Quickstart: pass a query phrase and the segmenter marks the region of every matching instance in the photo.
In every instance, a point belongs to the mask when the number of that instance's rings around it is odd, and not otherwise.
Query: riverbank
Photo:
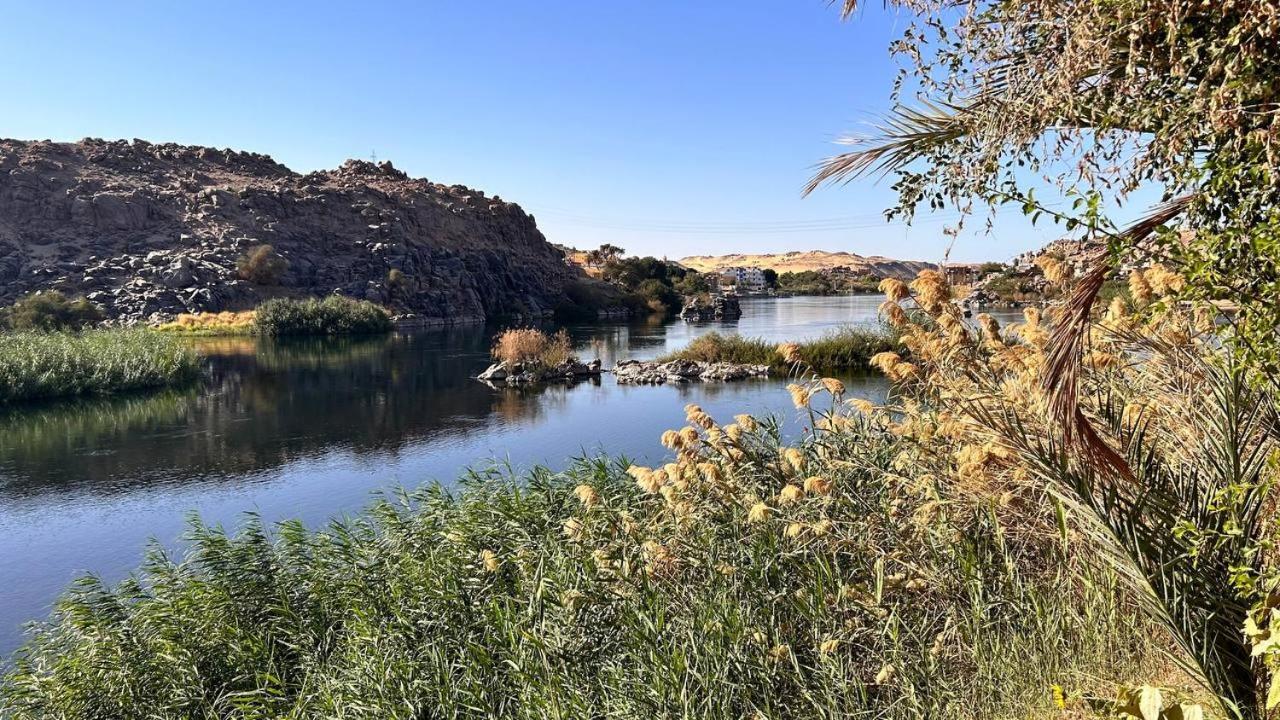
[[[86,395],[101,395],[182,384],[195,378],[199,367],[198,356],[188,344],[177,338],[147,330],[105,329],[70,333],[19,332],[0,335],[0,403]]]
[[[445,716],[524,717],[533,712],[578,717],[798,717],[870,714],[883,718],[1054,715],[1054,683],[1106,692],[1100,684],[1140,677],[1150,668],[1146,625],[1123,612],[1113,576],[1088,574],[1084,593],[1061,585],[1070,554],[1029,559],[1004,543],[1000,526],[980,507],[955,502],[939,514],[936,500],[892,470],[904,441],[853,415],[827,414],[821,429],[792,444],[780,444],[774,427],[742,415],[729,424],[691,405],[686,427],[663,434],[675,462],[647,468],[607,459],[580,462],[560,475],[539,469],[517,478],[497,472],[470,475],[457,495],[433,486],[384,503],[353,519],[317,532],[289,522],[271,532],[252,521],[234,538],[205,525],[195,528],[182,566],[153,554],[135,582],[113,591],[87,579],[62,599],[52,624],[37,630],[0,685],[0,710],[11,717],[80,716],[165,718],[217,714],[222,698],[235,697],[238,711],[258,716],[329,715],[337,708],[360,707],[377,717],[426,708]]]

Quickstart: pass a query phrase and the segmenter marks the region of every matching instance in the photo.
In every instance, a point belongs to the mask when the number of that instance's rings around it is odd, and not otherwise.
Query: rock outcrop
[[[685,298],[680,314],[680,318],[688,322],[736,321],[741,317],[742,312],[738,298],[731,296],[716,295],[704,297],[689,297]]]
[[[647,384],[654,385],[670,383],[682,383],[696,380],[709,381],[734,381],[768,376],[770,366],[717,362],[713,363],[684,360],[677,360],[666,362],[628,360],[617,363],[613,371],[618,384]]]
[[[583,363],[574,358],[551,367],[528,363],[517,363],[499,362],[492,365],[479,375],[477,379],[493,387],[504,386],[517,386],[560,381],[575,381],[600,376],[602,372],[602,363],[598,358],[588,363]]]
[[[514,204],[459,185],[448,186],[410,177],[390,164],[351,160],[335,170],[299,174],[261,154],[168,144],[87,139],[76,144],[0,140],[0,305],[36,290],[55,289],[89,298],[117,323],[152,322],[183,312],[249,309],[267,297],[339,294],[380,302],[421,325],[475,322],[502,315],[543,316],[566,301],[565,286],[582,279],[536,229],[534,218]],[[238,276],[237,262],[247,249],[269,244],[289,263],[270,284],[254,284]]]

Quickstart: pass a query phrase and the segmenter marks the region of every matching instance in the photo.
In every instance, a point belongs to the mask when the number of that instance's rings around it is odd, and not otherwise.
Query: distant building
[[[722,269],[719,273],[721,286],[733,285],[739,293],[755,293],[764,292],[767,288],[767,283],[762,269],[755,267],[730,267]]]
[[[973,264],[950,264],[945,267],[944,271],[947,282],[952,286],[971,285],[979,279],[979,265]]]

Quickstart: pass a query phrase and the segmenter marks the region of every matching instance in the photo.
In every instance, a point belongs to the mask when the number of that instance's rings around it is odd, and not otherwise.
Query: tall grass
[[[814,340],[795,344],[801,360],[810,367],[822,372],[870,369],[870,358],[880,352],[893,349],[896,344],[893,334],[886,331],[851,328],[844,328]],[[712,332],[696,338],[683,348],[658,359],[664,362],[677,359],[704,362],[728,362],[746,364],[769,365],[777,372],[786,372],[793,366],[779,354],[777,344],[762,339]]]
[[[189,345],[179,339],[144,330],[109,329],[87,331],[80,333],[13,333],[0,336],[0,402],[8,402],[90,394],[104,394],[176,384],[192,379],[198,371],[198,358]]]
[[[237,535],[194,524],[186,557],[179,563],[155,549],[135,578],[114,589],[85,578],[60,600],[50,622],[37,628],[0,684],[0,715],[16,718],[336,717],[613,718],[966,718],[1050,716],[1052,683],[1093,686],[1141,674],[1147,629],[1128,614],[1113,577],[1088,573],[1078,582],[1075,554],[1050,541],[1037,554],[1007,542],[995,514],[980,508],[936,505],[890,471],[900,441],[861,423],[783,449],[775,426],[713,425],[704,431],[681,432],[679,463],[656,469],[628,468],[624,461],[584,461],[559,476],[540,469],[518,479],[501,472],[472,474],[456,496],[436,486],[386,500],[355,519],[312,532],[291,521],[269,531],[252,518]],[[821,480],[786,504],[771,499],[799,467]],[[717,433],[737,438],[738,458],[710,450]],[[962,515],[972,520],[959,538],[953,522]]]
[[[491,355],[495,360],[510,364],[524,363],[545,367],[553,367],[572,359],[572,344],[566,331],[562,329],[554,334],[549,334],[534,328],[506,329],[497,336],[491,349]]]
[[[222,312],[186,313],[178,315],[173,321],[155,326],[155,330],[195,336],[249,335],[257,333],[256,311],[244,311],[242,312]]]
[[[322,299],[275,299],[264,302],[256,309],[256,325],[260,333],[267,335],[335,335],[385,333],[393,330],[393,324],[386,310],[371,302],[333,295]]]

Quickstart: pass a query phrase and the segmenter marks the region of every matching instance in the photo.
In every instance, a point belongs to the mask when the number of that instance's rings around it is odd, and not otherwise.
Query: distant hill
[[[774,254],[733,254],[717,256],[691,256],[678,260],[682,265],[701,272],[707,272],[730,267],[756,267],[772,269],[779,273],[826,270],[838,267],[847,267],[855,274],[860,274],[907,279],[914,278],[920,270],[937,268],[937,264],[920,261],[891,259],[881,256],[863,256],[847,252],[831,252],[815,250],[802,252],[798,251]]]

